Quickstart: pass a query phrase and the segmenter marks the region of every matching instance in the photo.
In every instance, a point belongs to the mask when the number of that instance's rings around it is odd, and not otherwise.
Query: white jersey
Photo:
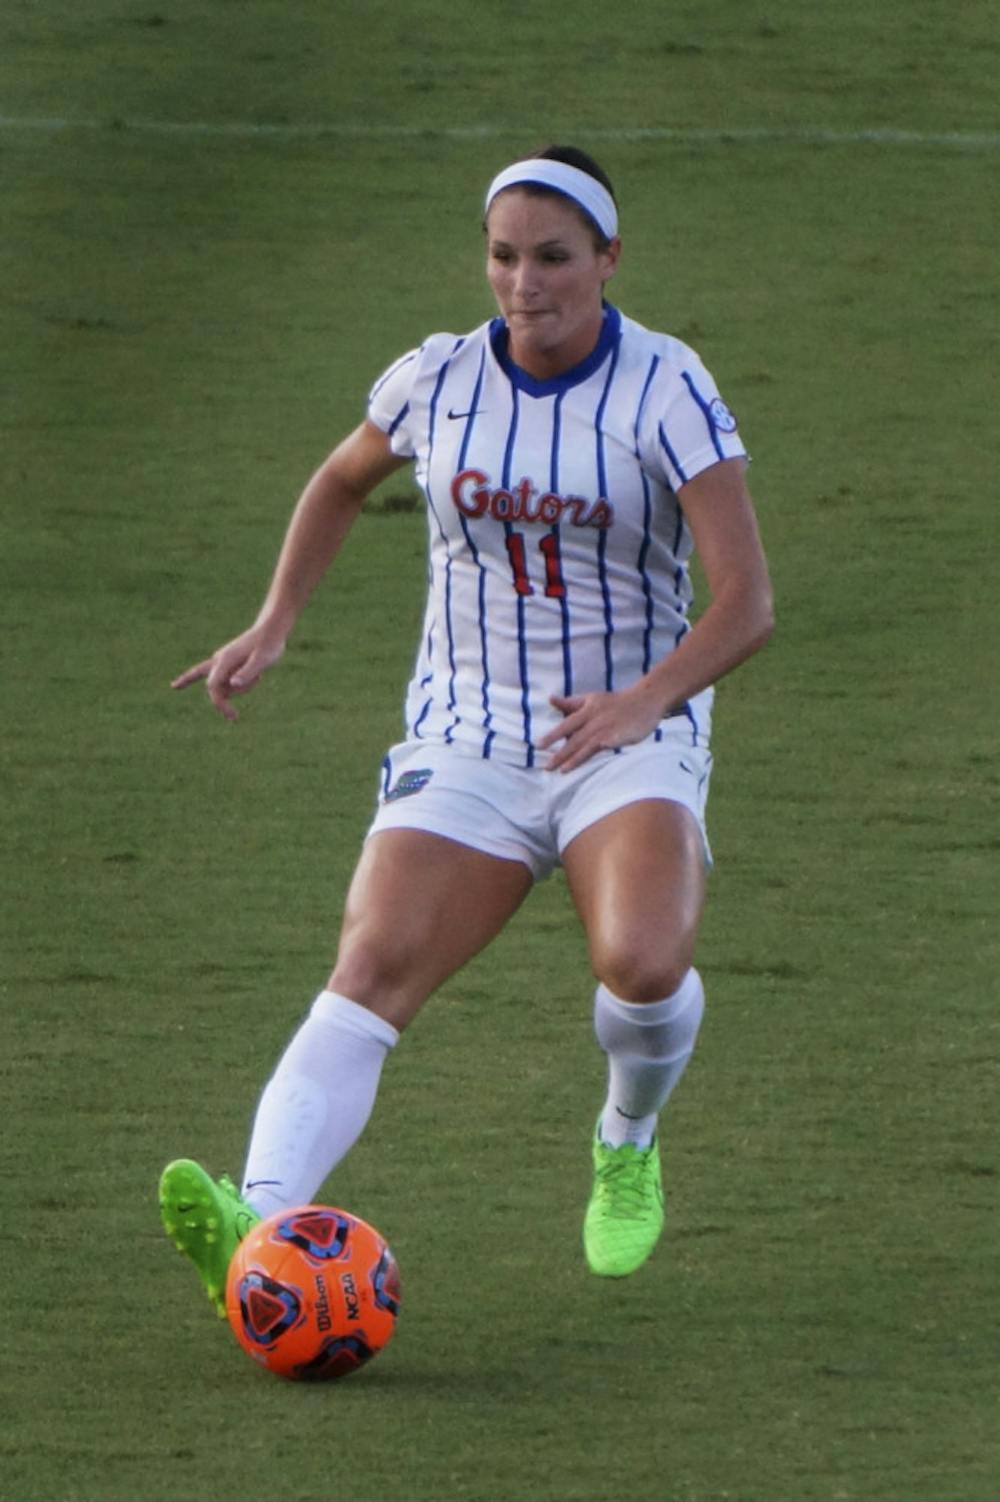
[[[430,532],[429,594],[421,643],[406,702],[407,737],[457,744],[482,756],[529,768],[540,761],[536,743],[561,718],[549,696],[628,688],[675,647],[689,629],[691,538],[676,493],[686,481],[723,459],[745,454],[734,420],[697,355],[678,339],[646,329],[608,305],[598,345],[582,363],[552,380],[537,380],[510,361],[504,320],[496,319],[463,337],[439,332],[391,366],[371,390],[368,416],[390,436],[393,452],[416,460],[416,475],[426,497]],[[683,708],[694,744],[708,745],[712,693],[708,689]]]

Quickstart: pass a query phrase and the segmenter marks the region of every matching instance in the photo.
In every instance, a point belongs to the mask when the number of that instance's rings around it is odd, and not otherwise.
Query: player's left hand
[[[580,766],[598,752],[638,742],[653,732],[663,715],[663,705],[650,699],[638,684],[629,689],[615,692],[596,692],[580,696],[550,696],[551,704],[564,715],[563,721],[539,740],[539,749],[546,750],[558,746],[546,764],[546,770],[568,772]]]

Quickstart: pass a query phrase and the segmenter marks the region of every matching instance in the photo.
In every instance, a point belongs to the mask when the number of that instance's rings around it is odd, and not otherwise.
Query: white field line
[[[537,132],[491,125],[441,127],[352,122],[280,123],[181,121],[109,118],[105,120],[53,117],[0,116],[0,132],[30,131],[47,133],[94,132],[147,134],[174,137],[297,140],[330,138],[357,139],[489,140],[516,137],[535,138]],[[688,145],[776,145],[936,147],[989,152],[1000,148],[1000,131],[920,131],[880,127],[840,130],[821,127],[624,127],[608,128],[581,128],[557,133],[583,140]]]

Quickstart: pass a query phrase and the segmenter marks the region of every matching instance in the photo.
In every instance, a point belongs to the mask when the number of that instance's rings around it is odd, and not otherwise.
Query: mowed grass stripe
[[[458,124],[451,126],[408,125],[374,121],[336,121],[324,122],[180,121],[114,118],[103,120],[54,117],[0,117],[0,130],[53,132],[121,130],[164,135],[303,140],[328,137],[359,140],[398,139],[454,140],[535,139],[544,131],[522,125]],[[708,126],[702,127],[640,127],[592,128],[582,124],[562,127],[555,133],[595,142],[694,145],[800,145],[924,147],[993,151],[1000,148],[1000,131],[928,131],[880,127],[845,130],[806,126],[789,128]]]

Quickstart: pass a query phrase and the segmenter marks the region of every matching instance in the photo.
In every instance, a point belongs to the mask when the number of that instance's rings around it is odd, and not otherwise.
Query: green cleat
[[[659,1151],[655,1141],[643,1151],[630,1144],[617,1148],[607,1147],[596,1133],[593,1146],[594,1187],[584,1220],[583,1235],[586,1258],[592,1272],[603,1277],[624,1277],[636,1271],[652,1253],[664,1225],[663,1195]]]
[[[224,1174],[217,1183],[196,1163],[190,1160],[177,1160],[167,1165],[161,1177],[159,1195],[161,1217],[165,1230],[177,1248],[191,1258],[220,1317],[225,1317],[226,1276],[231,1258],[238,1244],[260,1218],[242,1199],[232,1181]]]

